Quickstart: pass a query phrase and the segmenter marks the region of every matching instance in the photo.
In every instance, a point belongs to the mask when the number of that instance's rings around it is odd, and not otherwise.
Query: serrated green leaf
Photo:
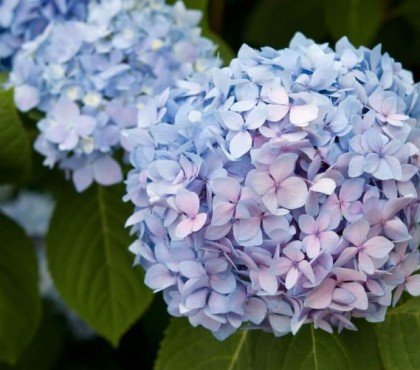
[[[29,175],[31,160],[31,151],[29,139],[24,129],[14,106],[13,93],[10,89],[9,91],[0,90],[0,183],[18,182],[25,178]]]
[[[291,0],[260,0],[248,19],[245,34],[245,41],[256,47],[267,46],[278,48],[285,47],[296,32],[301,31],[308,37],[318,40],[322,39],[326,32],[325,22],[323,18],[325,0],[303,0],[299,1]]]
[[[420,298],[412,298],[389,312],[385,320],[382,324],[375,326],[378,345],[385,370],[416,370],[420,369],[420,352],[419,348],[420,338]]]
[[[132,257],[128,250],[130,238],[124,224],[131,211],[131,207],[122,202],[123,186],[105,187],[95,186],[80,195],[70,190],[59,200],[53,215],[47,240],[47,251],[50,273],[61,296],[90,326],[107,339],[115,346],[126,331],[145,311],[152,299],[152,294],[143,284],[143,274],[140,268],[132,268]]]
[[[351,42],[357,45],[369,45],[374,38],[380,26],[381,14],[381,5],[380,0],[327,0],[325,16],[326,16],[326,23],[332,36],[338,39],[343,36],[347,36]]]
[[[293,370],[297,369],[320,370],[358,370],[362,369],[371,370],[381,370],[381,365],[372,326],[361,322],[358,333],[346,331],[339,335],[332,335],[307,325],[303,327],[296,336],[289,335],[281,338],[277,338],[261,331],[243,331],[235,334],[224,341],[217,341],[207,330],[200,328],[193,328],[186,320],[173,319],[162,342],[155,370],[179,370],[184,369],[207,370]]]
[[[19,356],[30,342],[37,328],[40,319],[41,307],[38,289],[37,261],[31,240],[25,235],[24,231],[13,222],[4,216],[0,214],[0,330],[0,359],[10,364],[15,364]]]

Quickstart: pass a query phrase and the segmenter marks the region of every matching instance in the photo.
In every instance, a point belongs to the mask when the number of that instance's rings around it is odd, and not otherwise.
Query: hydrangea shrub
[[[127,223],[139,237],[130,248],[146,271],[145,283],[155,291],[162,291],[170,314],[187,317],[193,326],[203,325],[221,340],[241,328],[258,328],[279,335],[297,332],[304,322],[332,333],[333,328],[356,330],[351,318],[360,317],[372,322],[382,321],[389,306],[396,304],[405,290],[412,295],[420,295],[420,261],[418,224],[420,220],[419,199],[419,85],[414,84],[412,75],[380,48],[356,48],[344,37],[333,49],[296,34],[287,49],[277,50],[267,47],[257,50],[244,45],[228,68],[218,68],[182,81],[169,93],[159,95],[140,110],[137,127],[125,130],[123,134],[132,148],[130,158],[133,168],[128,176],[126,198],[137,207]]]
[[[122,181],[121,165],[112,156],[125,143],[120,134],[122,130],[136,125],[138,118],[138,108],[144,106],[151,94],[161,93],[173,85],[176,80],[185,78],[194,72],[202,71],[219,64],[218,59],[214,55],[215,47],[211,41],[201,36],[198,24],[201,18],[201,11],[187,10],[182,2],[167,6],[162,0],[133,1],[111,0],[89,3],[86,23],[74,20],[53,23],[36,39],[23,45],[21,50],[16,57],[10,80],[15,89],[15,101],[18,108],[24,112],[36,108],[45,113],[45,118],[38,123],[40,134],[35,143],[35,149],[45,156],[45,164],[52,167],[56,164],[71,175],[78,191],[84,190],[94,181],[104,185],[110,185]]]
[[[9,68],[11,60],[18,51],[24,42],[32,40],[44,31],[51,21],[62,21],[68,19],[84,20],[86,16],[88,0],[3,0],[0,4],[0,67]]]

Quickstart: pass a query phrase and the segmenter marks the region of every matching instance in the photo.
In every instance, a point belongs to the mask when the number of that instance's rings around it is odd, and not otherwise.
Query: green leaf
[[[320,41],[326,35],[326,29],[324,19],[324,6],[325,0],[303,0],[299,1],[291,0],[260,0],[253,11],[252,11],[247,23],[245,35],[245,41],[257,47],[266,46],[277,48],[285,47],[296,32],[300,31],[308,37],[313,38]]]
[[[0,360],[12,364],[16,363],[19,356],[30,342],[37,328],[40,319],[41,307],[38,291],[37,261],[32,243],[20,227],[0,213],[0,330]]]
[[[131,212],[131,207],[122,202],[123,186],[105,187],[95,186],[81,194],[69,190],[59,199],[53,215],[47,240],[47,252],[50,272],[61,297],[93,328],[116,346],[124,333],[145,311],[152,299],[152,294],[143,284],[143,274],[140,268],[132,268],[133,259],[127,248],[131,241],[127,230],[124,229],[124,224]]]
[[[43,307],[43,315],[42,320],[35,335],[27,348],[22,354],[15,366],[0,365],[0,370],[48,370],[52,369],[64,349],[66,331],[64,319],[56,314],[52,302],[45,301]]]
[[[27,177],[30,171],[31,158],[31,151],[30,142],[14,106],[13,93],[11,90],[7,91],[0,90],[0,183],[14,182],[18,182]]]
[[[350,370],[381,370],[381,364],[372,326],[365,323],[359,323],[359,333],[346,331],[339,335],[332,335],[320,330],[316,330],[311,326],[305,325],[296,336],[289,335],[281,338],[277,338],[261,331],[243,331],[235,334],[222,342],[217,340],[206,330],[202,328],[194,328],[184,319],[173,319],[162,342],[155,370],[179,370],[184,369],[207,370],[292,370],[296,369],[319,370]]]
[[[381,4],[380,0],[328,0],[325,13],[327,25],[332,36],[337,39],[343,36],[347,36],[351,42],[356,45],[369,45],[374,38],[379,28],[381,19]]]
[[[378,344],[385,369],[389,370],[393,369],[416,370],[420,369],[420,352],[419,348],[420,336],[420,297],[413,298],[402,304],[388,313],[385,320],[382,324],[375,326]]]
[[[406,0],[400,4],[395,10],[395,15],[403,17],[408,20],[409,23],[418,30],[420,30],[420,26],[419,22],[420,16],[420,2],[417,0]]]

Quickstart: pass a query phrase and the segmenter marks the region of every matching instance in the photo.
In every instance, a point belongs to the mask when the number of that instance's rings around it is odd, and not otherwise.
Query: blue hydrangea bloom
[[[44,238],[48,229],[49,222],[53,211],[54,203],[51,196],[28,191],[23,191],[19,193],[18,197],[11,199],[8,195],[8,191],[4,188],[0,188],[0,194],[4,194],[5,199],[0,204],[0,211],[12,219],[24,229],[28,236],[35,238]]]
[[[0,65],[7,68],[10,67],[10,60],[19,49],[24,42],[31,40],[43,32],[50,22],[58,20],[74,19],[83,20],[86,18],[88,0],[2,0],[0,3]]]
[[[397,303],[404,290],[413,295],[420,295],[420,255],[418,247],[420,238],[419,175],[420,112],[419,85],[414,84],[413,77],[378,46],[372,49],[353,47],[345,37],[333,49],[297,34],[286,49],[277,50],[267,47],[257,50],[244,45],[230,66],[184,80],[168,94],[159,95],[141,111],[137,127],[125,130],[124,134],[131,149],[132,169],[128,176],[126,200],[135,204],[136,210],[127,222],[140,237],[130,248],[146,271],[145,282],[154,291],[162,291],[170,313],[175,316],[187,316],[192,325],[203,325],[221,340],[240,328],[258,328],[279,335],[297,332],[304,322],[332,333],[333,328],[356,330],[351,317],[362,317],[369,321],[382,321],[389,306]]]
[[[89,3],[87,22],[69,21],[52,24],[38,38],[24,45],[16,57],[10,83],[15,87],[15,103],[22,112],[36,108],[46,113],[45,119],[41,120],[38,125],[41,133],[35,144],[35,149],[45,156],[45,164],[49,166],[58,165],[71,174],[77,189],[81,191],[95,181],[103,185],[109,185],[122,181],[120,164],[112,156],[122,145],[121,130],[135,126],[138,118],[138,108],[147,104],[148,96],[159,93],[172,86],[176,80],[185,78],[192,73],[199,72],[218,65],[220,61],[214,56],[215,46],[211,41],[203,37],[198,26],[202,12],[186,9],[182,2],[167,6],[163,0],[131,1],[110,0],[111,1]]]

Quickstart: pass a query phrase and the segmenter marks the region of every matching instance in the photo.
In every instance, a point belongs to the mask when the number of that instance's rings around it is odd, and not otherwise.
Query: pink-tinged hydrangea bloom
[[[146,284],[155,290],[162,290],[170,313],[175,316],[187,316],[192,324],[205,326],[219,338],[224,338],[242,327],[260,328],[278,335],[297,332],[305,322],[332,333],[334,328],[356,330],[351,318],[360,316],[371,322],[382,321],[390,304],[396,304],[404,290],[413,295],[420,295],[419,265],[420,261],[418,224],[420,220],[419,193],[419,86],[415,85],[410,74],[380,49],[355,48],[345,39],[338,41],[335,51],[325,44],[319,45],[297,33],[288,49],[276,50],[267,47],[259,51],[243,46],[229,66],[183,80],[168,94],[162,94],[141,111],[139,125],[124,132],[133,168],[128,177],[126,198],[135,204],[136,210],[127,222],[140,236],[130,249],[146,270]]]
[[[122,147],[130,145],[127,138],[121,136],[121,131],[130,127],[135,127],[138,119],[140,128],[163,117],[153,115],[155,108],[147,102],[149,97],[164,92],[167,88],[174,87],[175,81],[186,78],[191,74],[219,65],[219,61],[215,54],[215,46],[210,40],[202,37],[198,26],[201,16],[200,11],[187,9],[181,1],[169,6],[162,0],[108,0],[106,1],[90,1],[84,21],[71,20],[51,23],[37,38],[24,44],[15,57],[9,83],[14,87],[15,105],[22,111],[37,109],[46,114],[38,125],[40,132],[34,148],[46,158],[44,164],[51,166],[57,165],[70,175],[78,191],[84,190],[94,182],[104,185],[114,184],[122,181],[121,165],[112,157],[117,152],[123,152]],[[53,3],[65,3],[65,1],[49,1]],[[140,115],[138,110],[147,106]]]

